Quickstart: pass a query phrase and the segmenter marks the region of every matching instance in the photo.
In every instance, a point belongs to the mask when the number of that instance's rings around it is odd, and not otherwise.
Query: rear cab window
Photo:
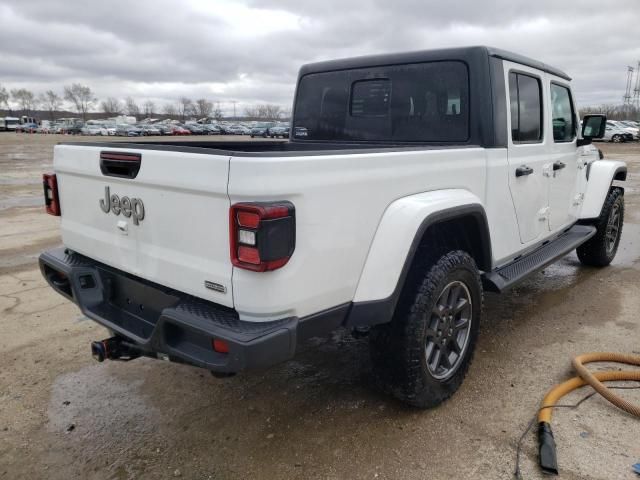
[[[355,69],[307,74],[299,80],[293,123],[293,137],[297,140],[325,141],[410,142],[466,142],[469,138],[469,75],[467,65],[461,61],[435,61],[422,63]]]
[[[529,74],[511,71],[509,74],[509,86],[511,129],[511,134],[513,143],[541,143],[543,138],[543,115],[541,82],[539,78]]]

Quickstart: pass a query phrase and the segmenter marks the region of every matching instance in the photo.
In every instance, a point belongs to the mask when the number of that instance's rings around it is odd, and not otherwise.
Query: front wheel
[[[624,218],[624,189],[617,187],[612,187],[609,192],[606,198],[599,217],[595,220],[596,234],[586,242],[576,249],[579,260],[585,265],[601,267],[609,265],[615,256],[617,252],[621,236]]]
[[[616,134],[614,135],[613,135],[611,140],[612,140],[613,143],[621,143],[622,139],[622,137],[620,135]]]
[[[377,381],[383,389],[406,403],[422,408],[430,408],[442,403],[458,390],[469,368],[478,336],[483,300],[482,284],[475,261],[468,253],[461,251],[451,251],[432,262],[425,261],[413,269],[408,279],[391,322],[374,328],[371,334],[371,354]]]

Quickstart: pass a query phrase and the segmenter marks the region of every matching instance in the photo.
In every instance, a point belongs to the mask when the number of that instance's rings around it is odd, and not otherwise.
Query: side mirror
[[[599,139],[604,137],[606,126],[607,117],[603,114],[588,114],[583,117],[582,124],[582,141],[578,141],[579,145],[586,145],[591,143],[592,139]]]

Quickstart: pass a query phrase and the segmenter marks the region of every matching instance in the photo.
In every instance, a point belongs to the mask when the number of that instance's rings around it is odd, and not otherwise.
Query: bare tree
[[[7,110],[11,111],[9,103],[9,94],[7,90],[4,86],[0,85],[0,108],[4,105]]]
[[[223,118],[223,113],[220,107],[220,103],[218,102],[216,102],[216,104],[212,112],[212,116],[218,121],[221,121]]]
[[[195,104],[195,108],[196,112],[199,117],[209,117],[213,110],[213,103],[203,98],[197,100]]]
[[[62,106],[63,101],[62,97],[52,90],[48,90],[39,96],[39,101],[43,108],[49,112],[50,120],[55,120],[55,115],[57,111],[59,111]]]
[[[110,115],[120,115],[123,110],[121,102],[117,99],[113,97],[109,97],[101,102],[101,109],[105,114]]]
[[[140,109],[133,98],[128,96],[125,100],[125,110],[127,114],[128,115],[133,116],[137,118],[140,114]]]
[[[245,108],[245,116],[255,119],[266,120],[276,120],[281,117],[283,112],[280,106],[276,105],[266,104],[261,104],[259,105]]]
[[[276,120],[280,118],[282,114],[282,108],[277,105],[271,105],[267,104],[260,107],[264,110],[264,118],[271,120]]]
[[[147,100],[149,101],[144,102],[143,107],[143,111],[145,116],[150,118],[153,114],[155,109],[155,105],[153,101]]]
[[[592,113],[601,113],[606,115],[608,119],[617,120],[631,120],[638,121],[640,118],[640,109],[634,105],[622,104],[618,105],[606,104],[605,105],[584,107],[580,111],[580,116]]]
[[[171,116],[175,116],[176,114],[176,108],[173,104],[169,103],[168,103],[164,105],[163,109],[163,113],[166,115]]]
[[[181,97],[178,101],[177,108],[177,112],[183,122],[187,117],[193,113],[193,101],[186,97]]]
[[[77,83],[72,84],[72,85],[64,87],[64,99],[74,104],[74,106],[78,114],[82,116],[83,120],[86,120],[86,116],[88,112],[93,106],[96,101],[96,99],[90,87]]]
[[[256,119],[259,118],[259,115],[257,107],[252,106],[244,108],[244,116],[252,119]]]
[[[24,88],[11,90],[11,96],[14,101],[19,105],[21,111],[25,114],[29,115],[34,109],[36,105],[36,99],[34,93]]]

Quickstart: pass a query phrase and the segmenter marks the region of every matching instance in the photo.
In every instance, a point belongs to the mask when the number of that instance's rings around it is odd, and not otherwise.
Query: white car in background
[[[632,134],[634,140],[638,140],[639,136],[640,128],[639,130],[638,125],[636,122],[628,121],[614,121],[614,123],[621,127],[624,130]]]
[[[604,141],[616,143],[620,143],[633,140],[633,134],[625,130],[614,121],[608,120],[607,119],[605,133],[602,139]]]
[[[101,133],[101,128],[103,128],[99,125],[87,125],[83,127],[82,126],[81,133],[84,135],[89,135],[93,136],[100,135]]]
[[[100,135],[105,136],[115,136],[116,134],[116,129],[115,125],[105,125],[100,128]]]

